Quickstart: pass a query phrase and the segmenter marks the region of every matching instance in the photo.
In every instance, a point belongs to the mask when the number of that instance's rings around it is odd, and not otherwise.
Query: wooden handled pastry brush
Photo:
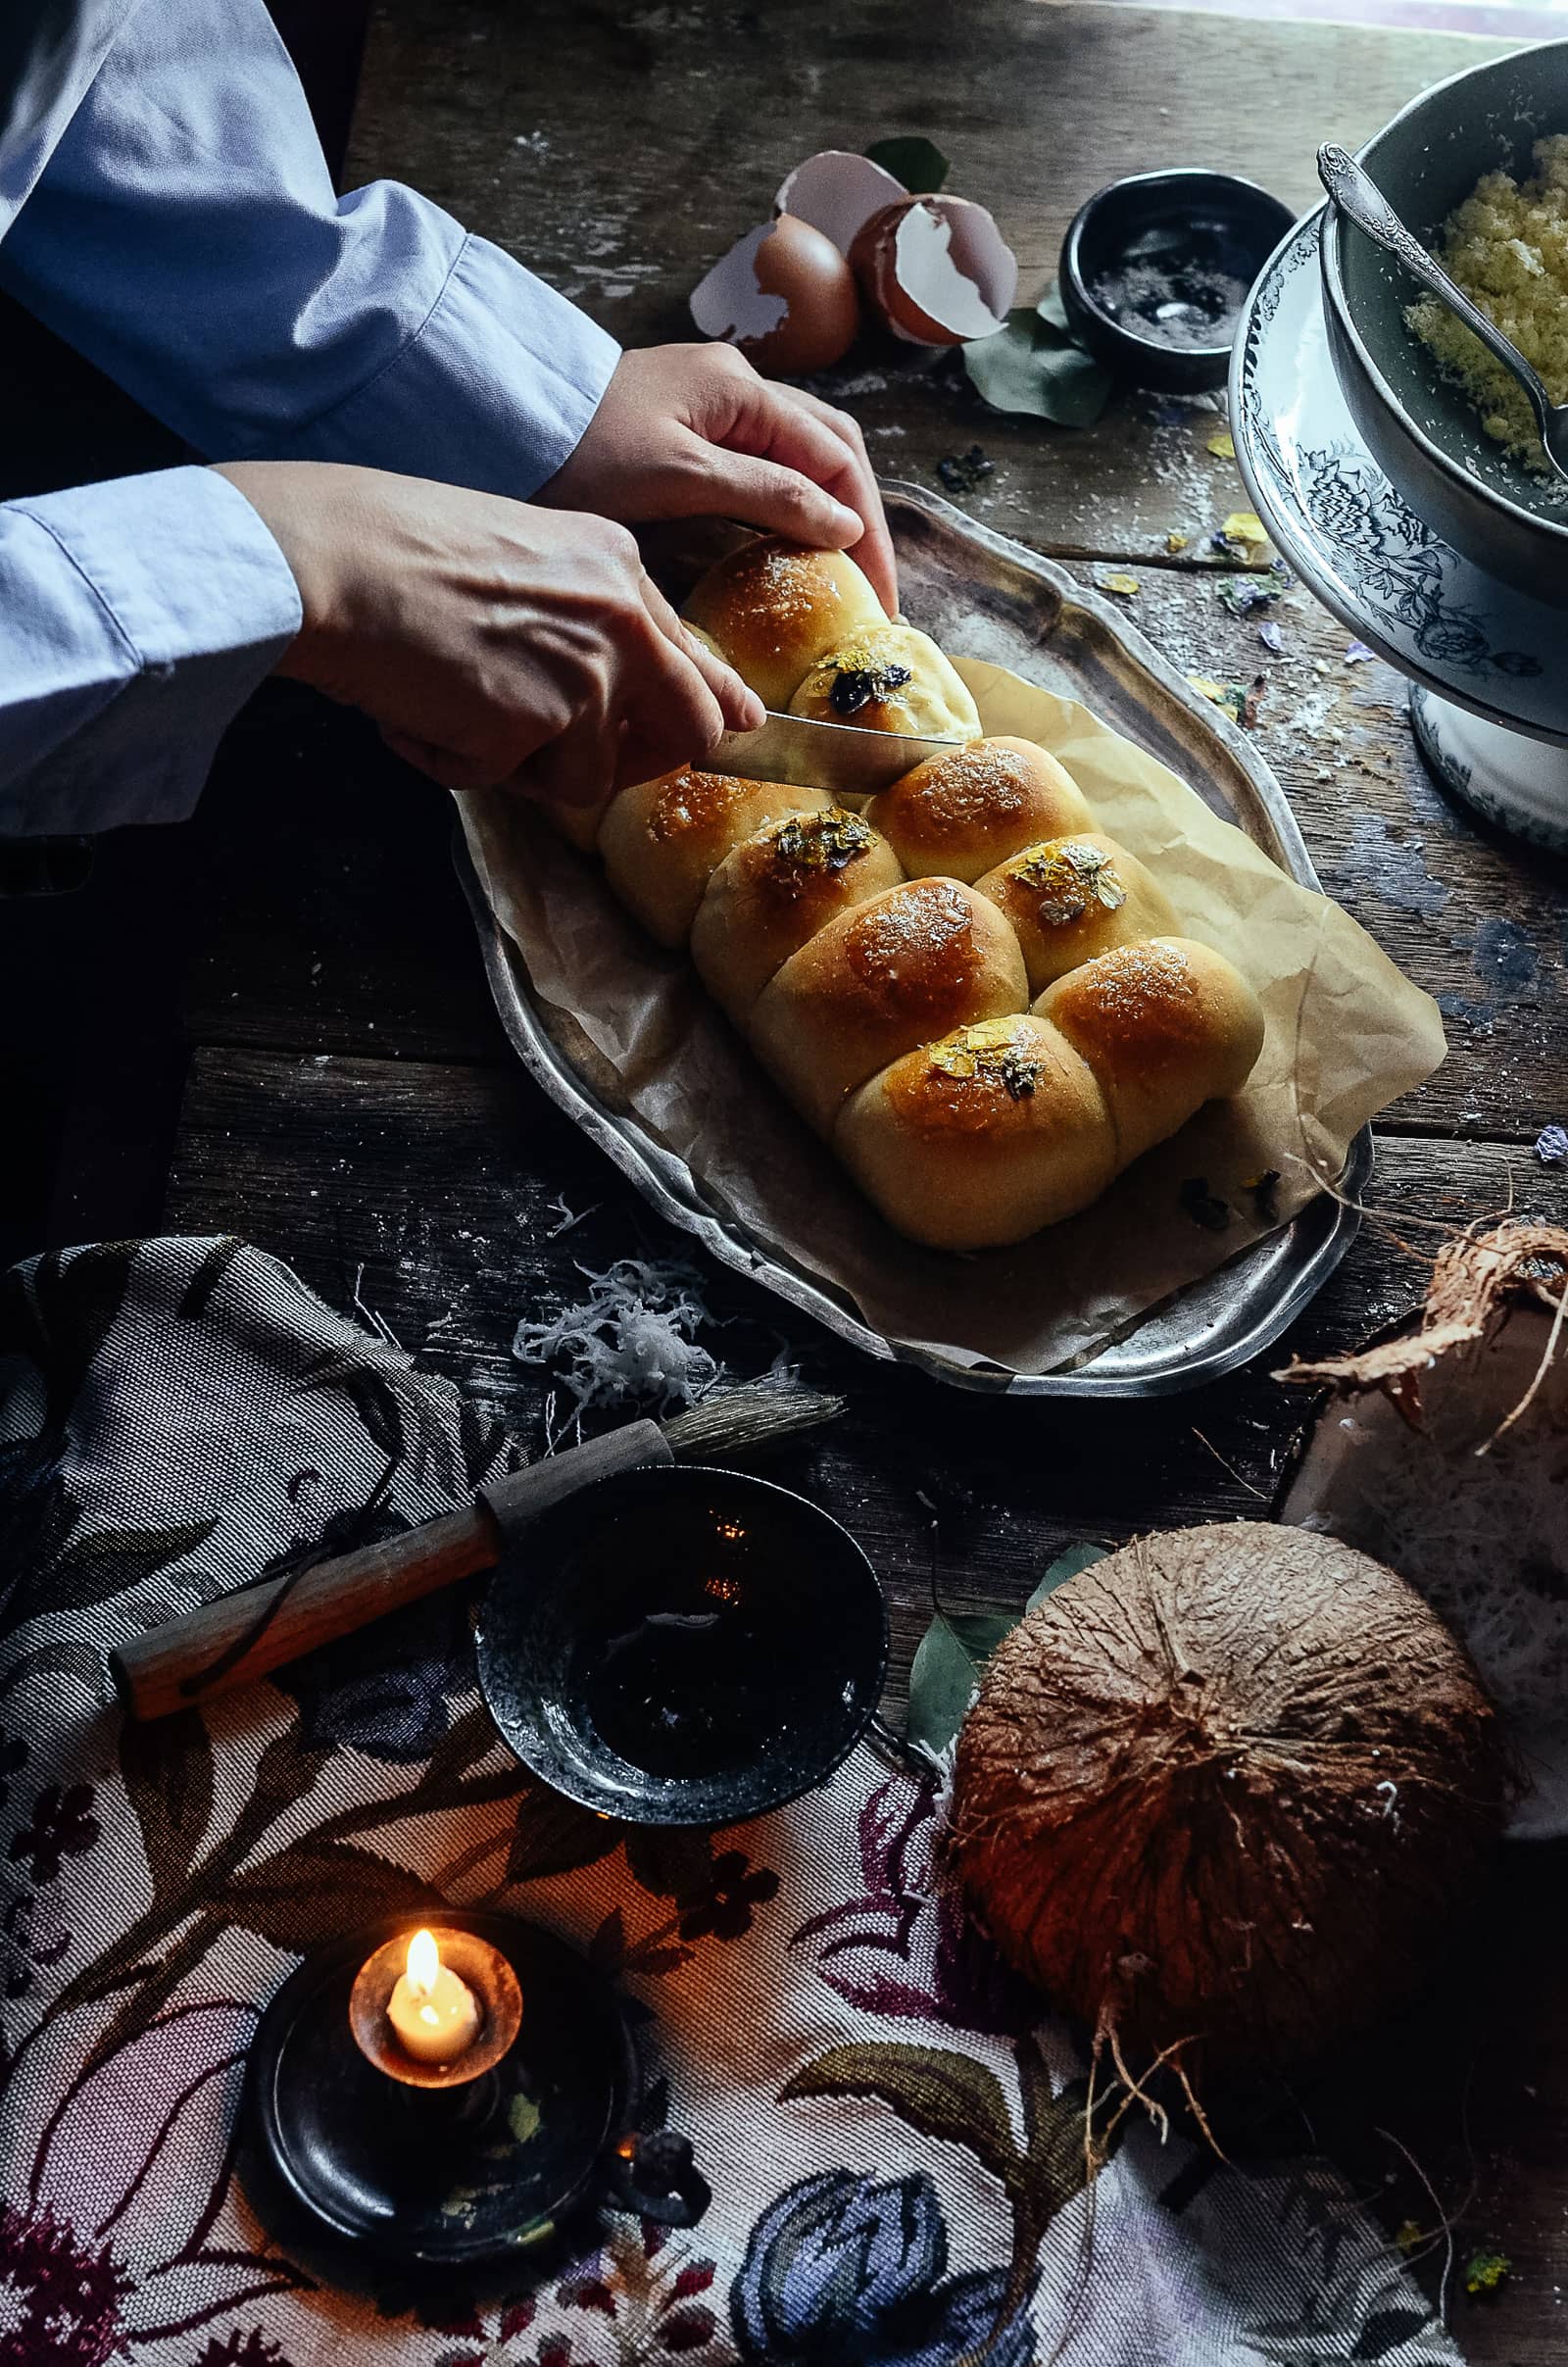
[[[302,1567],[219,1600],[153,1629],[110,1653],[111,1673],[128,1713],[144,1720],[168,1715],[256,1680],[318,1647],[347,1635],[384,1614],[495,1565],[508,1545],[547,1506],[603,1477],[640,1466],[742,1458],[836,1418],[845,1401],[804,1390],[755,1386],[714,1394],[664,1422],[642,1418],[481,1487],[473,1503],[391,1539]]]

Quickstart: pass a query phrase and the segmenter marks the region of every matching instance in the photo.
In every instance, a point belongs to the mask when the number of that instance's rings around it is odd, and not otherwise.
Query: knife
[[[768,712],[761,727],[752,733],[727,733],[708,764],[710,769],[742,777],[824,790],[840,797],[863,799],[886,787],[929,758],[965,744],[962,738],[903,735]]]

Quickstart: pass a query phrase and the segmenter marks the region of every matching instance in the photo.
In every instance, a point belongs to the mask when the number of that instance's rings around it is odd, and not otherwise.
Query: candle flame
[[[440,1968],[440,1959],[436,1943],[429,1930],[420,1930],[414,1935],[409,1946],[407,1964],[407,1976],[411,1990],[420,1998],[427,1998],[433,1991]]]

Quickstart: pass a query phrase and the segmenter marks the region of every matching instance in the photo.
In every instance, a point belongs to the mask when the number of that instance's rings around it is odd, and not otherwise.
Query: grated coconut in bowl
[[[1437,254],[1449,274],[1537,369],[1554,405],[1568,401],[1568,134],[1552,134],[1534,144],[1535,176],[1520,184],[1500,171],[1486,174],[1445,223]],[[1439,299],[1425,295],[1405,309],[1406,322],[1474,406],[1485,433],[1533,473],[1550,474],[1528,400],[1515,379]]]

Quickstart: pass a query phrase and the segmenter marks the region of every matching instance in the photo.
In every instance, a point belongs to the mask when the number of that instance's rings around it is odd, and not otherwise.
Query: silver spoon
[[[1568,406],[1554,406],[1541,377],[1522,354],[1419,243],[1366,172],[1344,148],[1330,142],[1319,148],[1317,162],[1320,179],[1331,200],[1376,244],[1392,255],[1467,325],[1521,385],[1534,411],[1546,458],[1559,476],[1568,482]]]

